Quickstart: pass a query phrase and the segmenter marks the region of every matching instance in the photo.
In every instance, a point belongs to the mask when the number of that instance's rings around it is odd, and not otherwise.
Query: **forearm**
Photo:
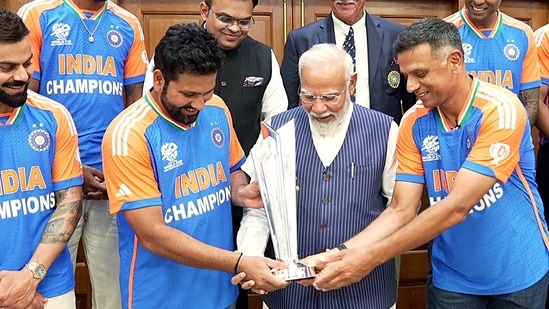
[[[537,119],[535,124],[538,130],[546,136],[549,136],[549,107],[547,107],[543,102],[539,102],[539,107]]]
[[[379,258],[378,262],[382,263],[395,256],[406,251],[411,250],[427,242],[444,231],[461,222],[467,218],[470,212],[482,197],[496,182],[495,178],[479,174],[466,168],[462,168],[455,177],[454,184],[449,194],[442,200],[434,205],[432,205],[413,219],[390,235],[386,235],[367,249],[374,250],[375,254]]]
[[[139,238],[139,240],[146,249],[156,254],[182,264],[194,267],[223,271],[232,273],[240,253],[229,251],[203,243],[185,233],[170,227],[161,222],[153,225],[147,235]]]
[[[82,200],[82,188],[79,186],[60,190],[55,192],[56,208],[44,230],[40,241],[30,261],[39,263],[45,265],[47,269],[54,262],[65,247],[68,241],[72,235],[76,227],[81,216]]]
[[[413,220],[397,230],[392,234],[368,247],[366,250],[372,250],[378,259],[378,264],[381,264],[404,252],[414,249],[428,242],[447,229],[457,224],[466,218],[468,211],[455,210],[451,210],[449,206],[445,205],[444,200],[431,207],[424,211]]]
[[[404,207],[395,207],[393,202],[382,214],[362,231],[355,236],[344,242],[348,248],[367,246],[380,241],[394,234],[402,228],[416,217],[416,212],[409,209],[404,209]]]
[[[140,99],[143,93],[143,83],[139,83],[131,85],[125,87],[125,105],[126,107],[130,105],[136,101]]]
[[[384,239],[393,234],[416,217],[417,211],[417,204],[420,199],[423,192],[423,184],[418,183],[402,182],[395,183],[391,202],[389,206],[381,213],[379,217],[371,223],[361,232],[354,237],[344,243],[350,248],[361,246],[366,246]]]
[[[540,88],[540,93],[539,106],[537,118],[535,125],[539,131],[545,135],[543,136],[549,137],[549,107],[544,103],[547,98],[549,87],[548,85],[543,84]]]
[[[528,89],[520,91],[520,98],[527,112],[531,127],[536,123],[539,105],[539,97],[540,95],[539,88],[531,88],[533,89]]]
[[[244,213],[237,236],[237,245],[238,251],[242,252],[246,255],[255,256],[263,256],[270,234],[269,227],[266,214],[264,209],[253,209],[245,208]]]

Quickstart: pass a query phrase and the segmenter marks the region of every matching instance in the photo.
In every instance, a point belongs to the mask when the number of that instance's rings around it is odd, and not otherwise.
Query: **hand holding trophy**
[[[314,269],[298,262],[297,247],[297,229],[296,180],[295,155],[296,157],[295,124],[292,120],[276,130],[263,122],[264,129],[268,134],[252,150],[250,155],[252,159],[263,202],[269,225],[272,240],[277,260],[282,261],[288,265],[288,269],[276,270],[273,272],[286,281],[303,279],[314,277]]]

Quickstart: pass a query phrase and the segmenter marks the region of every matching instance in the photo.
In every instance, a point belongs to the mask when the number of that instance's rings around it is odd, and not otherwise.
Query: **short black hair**
[[[0,43],[17,43],[23,40],[23,38],[29,35],[29,31],[21,18],[16,14],[10,11],[3,7],[0,7]]]
[[[204,1],[208,7],[211,7],[212,3],[213,0],[204,0]],[[258,4],[259,0],[252,0],[253,6],[254,9]],[[240,1],[248,1],[246,0],[237,0]]]
[[[462,43],[459,32],[455,25],[438,18],[423,18],[413,23],[402,31],[393,46],[396,52],[399,53],[425,43],[429,44],[433,52],[439,51],[442,47],[451,47],[457,49],[463,53]]]
[[[203,28],[193,23],[188,24],[177,24],[170,27],[160,41],[155,50],[154,59],[155,69],[159,69],[162,73],[166,82],[177,80],[180,74],[187,73],[199,75],[207,75],[217,73],[222,66],[225,55],[219,48],[217,42],[214,37]]]

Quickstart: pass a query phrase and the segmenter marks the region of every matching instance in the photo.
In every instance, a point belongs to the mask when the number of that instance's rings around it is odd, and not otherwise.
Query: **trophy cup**
[[[265,209],[275,253],[277,260],[283,261],[289,268],[272,272],[278,276],[287,281],[314,277],[314,269],[298,262],[297,247],[297,221],[296,192],[295,143],[295,121],[291,120],[277,130],[263,122],[262,124],[268,135],[260,140],[251,152],[251,156]]]

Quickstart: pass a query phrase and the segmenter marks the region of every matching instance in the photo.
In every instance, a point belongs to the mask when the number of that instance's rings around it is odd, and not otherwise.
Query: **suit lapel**
[[[383,33],[380,25],[373,20],[367,12],[365,20],[366,20],[367,38],[368,58],[369,80],[369,85],[370,89],[374,89],[374,77],[376,73],[380,59],[382,42],[383,38]]]
[[[336,44],[334,26],[333,21],[331,15],[328,15],[319,26],[319,30],[317,34],[317,41],[313,44],[326,43]]]

